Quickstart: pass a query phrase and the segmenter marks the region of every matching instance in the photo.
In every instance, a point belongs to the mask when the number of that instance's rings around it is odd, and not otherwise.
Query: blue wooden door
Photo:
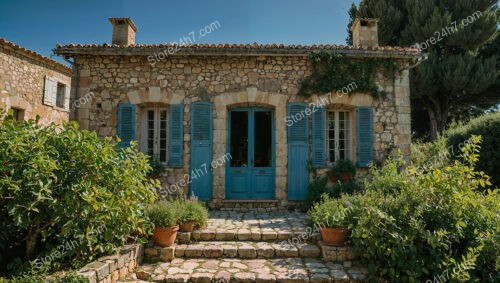
[[[210,200],[212,196],[212,127],[213,129],[212,105],[206,102],[195,102],[191,104],[191,117],[190,121],[191,125],[190,168],[190,186],[191,192],[201,200]]]
[[[274,199],[275,192],[274,123],[274,116],[271,110],[263,108],[239,108],[229,111],[229,117],[228,152],[231,156],[230,163],[227,167],[226,176],[226,199]]]

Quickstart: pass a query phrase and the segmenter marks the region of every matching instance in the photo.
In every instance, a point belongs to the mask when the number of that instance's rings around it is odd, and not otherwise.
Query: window
[[[153,108],[148,108],[144,109],[143,114],[142,141],[142,151],[147,154],[151,156],[157,157],[162,162],[167,162],[168,158],[167,142],[168,138],[167,133],[167,112],[166,108],[155,107]]]
[[[327,157],[329,163],[333,163],[339,160],[343,160],[347,159],[352,160],[352,150],[351,115],[349,111],[327,111]]]
[[[62,108],[64,107],[65,97],[65,85],[61,83],[58,82],[57,84],[56,101],[56,106]]]
[[[46,76],[45,78],[44,93],[43,104],[54,107],[63,108],[69,111],[69,105],[70,87],[65,84],[60,82],[57,78]]]

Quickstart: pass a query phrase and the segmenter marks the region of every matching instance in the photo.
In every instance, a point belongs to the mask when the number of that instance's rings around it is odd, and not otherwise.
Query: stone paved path
[[[235,240],[244,241],[269,241],[284,240],[298,236],[304,233],[308,233],[308,239],[313,240],[318,238],[319,234],[315,233],[309,233],[306,229],[309,222],[309,217],[303,213],[291,211],[253,212],[212,211],[206,228],[195,231],[189,235],[179,235],[182,241],[190,240],[197,241],[231,241]]]
[[[158,282],[262,282],[359,282],[366,278],[367,269],[351,266],[347,267],[337,263],[327,262],[317,259],[287,258],[285,259],[253,259],[249,260],[233,259],[175,259],[168,263],[145,264],[138,268],[135,276],[131,276],[128,280],[138,282],[136,278]]]
[[[250,212],[212,211],[206,228],[190,233],[178,234],[179,243],[168,252],[176,257],[170,261],[151,263],[144,263],[136,269],[136,273],[131,275],[124,282],[292,282],[361,282],[365,280],[367,272],[365,268],[357,266],[347,252],[342,251],[345,261],[328,262],[321,259],[321,251],[316,242],[319,236],[306,228],[310,224],[308,216],[302,213],[290,211]],[[288,247],[281,245],[281,241],[289,239],[297,239],[298,235],[306,236],[297,243]],[[154,254],[156,247],[146,247],[146,256]],[[166,252],[164,247],[158,254]]]

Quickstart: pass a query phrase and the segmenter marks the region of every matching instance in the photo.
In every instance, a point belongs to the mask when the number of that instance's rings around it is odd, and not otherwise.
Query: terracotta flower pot
[[[324,245],[336,246],[340,246],[344,245],[345,240],[349,231],[347,228],[326,228],[326,227],[320,229],[321,234],[323,241]]]
[[[340,175],[340,179],[342,182],[346,182],[351,178],[351,174],[349,173],[341,173]]]
[[[179,227],[177,224],[176,226],[166,227],[155,227],[153,230],[153,237],[155,244],[156,244],[162,247],[172,246],[174,244],[177,234]]]
[[[330,175],[328,176],[330,181],[335,182],[339,181],[338,180],[337,176],[335,175]]]
[[[192,232],[194,230],[195,222],[193,221],[191,221],[187,223],[180,224],[180,231],[183,232]]]

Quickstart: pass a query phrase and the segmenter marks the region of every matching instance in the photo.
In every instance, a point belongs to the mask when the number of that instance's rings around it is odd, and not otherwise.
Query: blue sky
[[[187,0],[171,1],[149,0],[138,1],[126,0],[88,0],[84,1],[66,0],[37,1],[33,0],[0,0],[0,37],[38,52],[49,57],[57,43],[110,43],[112,29],[107,17],[131,17],[140,31],[136,35],[136,43],[162,43],[176,41],[194,31],[197,35],[199,30],[215,21],[219,21],[220,27],[204,37],[196,38],[196,43],[250,43],[319,44],[345,44],[348,10],[352,2],[359,3],[359,0],[254,0],[250,1],[228,0],[213,0],[203,1]]]

